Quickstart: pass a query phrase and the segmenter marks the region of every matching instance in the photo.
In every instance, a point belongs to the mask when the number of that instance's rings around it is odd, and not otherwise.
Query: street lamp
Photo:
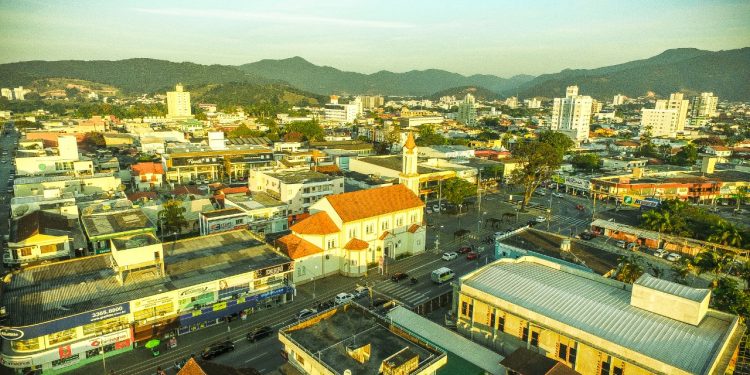
[[[547,213],[547,231],[551,230],[550,229],[551,211],[551,209],[547,209],[546,211]]]
[[[519,208],[516,207],[515,209],[516,217],[516,223],[518,223],[519,215],[518,217],[519,213]]]

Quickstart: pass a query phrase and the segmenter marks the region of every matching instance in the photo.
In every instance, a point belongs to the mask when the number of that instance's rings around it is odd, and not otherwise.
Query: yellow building
[[[191,107],[190,92],[184,91],[183,84],[177,84],[174,91],[167,92],[167,102],[168,112],[167,117],[171,119],[187,119],[193,117]]]
[[[737,353],[738,343],[744,331],[738,316],[709,309],[710,289],[696,289],[655,278],[646,273],[632,285],[608,279],[592,273],[534,257],[524,257],[517,259],[501,259],[462,277],[455,289],[454,307],[459,332],[507,356],[519,348],[527,348],[563,363],[584,375],[665,374],[722,374],[731,370],[730,362]]]

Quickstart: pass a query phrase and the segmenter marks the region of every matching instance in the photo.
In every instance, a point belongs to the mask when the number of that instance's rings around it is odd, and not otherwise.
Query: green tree
[[[640,156],[649,157],[654,157],[658,154],[655,146],[652,140],[653,136],[652,131],[652,127],[648,126],[643,131],[640,136],[640,148],[639,152]]]
[[[711,228],[712,233],[707,239],[712,242],[730,246],[741,247],[743,239],[741,231],[736,225],[725,220],[721,220],[718,224]]]
[[[252,137],[259,137],[262,133],[258,131],[251,130],[244,124],[240,124],[238,127],[231,131],[227,134],[227,138],[231,138]]]
[[[679,261],[672,264],[671,269],[673,276],[674,281],[683,285],[687,285],[688,281],[688,276],[695,271],[692,262],[687,258],[681,258]]]
[[[672,163],[677,165],[684,166],[689,166],[694,165],[698,158],[698,151],[696,146],[692,143],[685,146],[679,151],[670,159]]]
[[[163,204],[163,209],[158,213],[159,229],[162,236],[171,233],[181,233],[182,229],[188,226],[188,223],[184,216],[186,209],[183,207],[181,202],[177,200],[171,199]]]
[[[456,205],[463,204],[466,198],[475,195],[477,191],[477,186],[463,179],[457,177],[453,177],[447,180],[446,180],[442,188],[442,194],[448,201]]]
[[[87,146],[92,149],[106,147],[106,143],[103,134],[99,132],[89,132],[84,135],[83,142]]]
[[[436,133],[433,126],[428,124],[424,124],[419,126],[418,131],[418,137],[416,138],[416,142],[418,146],[423,146],[442,145],[446,144],[447,140],[442,136]]]
[[[748,194],[748,186],[740,186],[735,189],[735,191],[733,195],[736,200],[737,204],[737,208],[739,211],[741,203],[747,198]]]
[[[14,123],[15,128],[19,130],[34,129],[38,128],[38,124],[35,122],[30,121],[26,120],[15,120]]]
[[[591,153],[584,154],[580,154],[574,155],[571,159],[571,163],[574,168],[582,170],[596,170],[600,169],[601,161],[599,155]]]
[[[320,141],[324,140],[325,133],[322,127],[318,123],[317,121],[308,121],[304,122],[293,122],[287,125],[286,126],[286,132],[297,132],[303,135],[305,140],[310,141]]]
[[[712,273],[714,276],[710,287],[715,287],[720,276],[724,274],[725,269],[732,263],[733,257],[731,254],[714,249],[703,251],[697,254],[692,261],[692,264],[695,270],[698,275],[705,273]]]
[[[517,146],[513,154],[519,161],[520,166],[511,173],[511,182],[522,186],[524,190],[523,199],[521,203],[521,210],[524,210],[531,198],[533,193],[542,181],[549,179],[562,163],[564,154],[573,146],[573,143],[568,137],[561,133],[555,132],[546,132],[541,134],[538,140],[524,143]]]
[[[747,318],[750,311],[750,299],[747,293],[739,289],[738,284],[735,280],[727,277],[722,277],[717,282],[712,291],[711,305],[715,308],[719,310],[739,315],[745,319]]]
[[[644,272],[644,268],[641,263],[640,258],[632,255],[628,256],[623,256],[618,259],[619,265],[616,276],[616,280],[631,284],[637,280]]]

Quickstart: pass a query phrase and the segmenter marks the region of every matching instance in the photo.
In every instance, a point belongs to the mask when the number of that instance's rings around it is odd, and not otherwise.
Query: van
[[[453,279],[455,275],[454,271],[446,267],[442,267],[431,272],[431,280],[437,284],[441,284],[445,282]]]

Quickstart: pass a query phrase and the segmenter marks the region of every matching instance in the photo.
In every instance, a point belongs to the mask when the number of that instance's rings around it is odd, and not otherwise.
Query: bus
[[[446,267],[442,267],[435,270],[431,273],[431,280],[437,284],[441,284],[445,282],[453,279],[455,275],[454,271]]]

